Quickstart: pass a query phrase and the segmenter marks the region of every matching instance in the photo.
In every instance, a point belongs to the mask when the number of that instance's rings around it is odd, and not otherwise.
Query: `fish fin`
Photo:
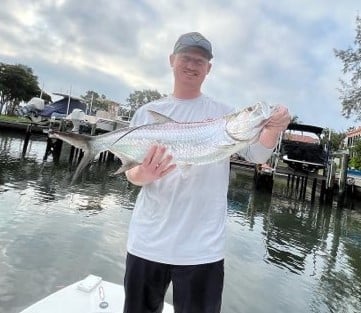
[[[135,167],[141,164],[137,163],[138,162],[129,162],[127,163],[123,163],[121,167],[118,170],[111,174],[112,177],[119,175],[130,169]]]
[[[218,145],[219,149],[223,149],[227,150],[236,146],[238,144],[234,143],[230,143],[232,144],[222,144]]]
[[[185,179],[189,177],[190,175],[190,169],[192,168],[192,164],[188,163],[184,163],[179,166],[180,173],[182,178]]]
[[[192,166],[194,164],[188,163],[183,163],[179,165],[179,168],[182,170],[189,170]]]
[[[148,110],[148,111],[152,116],[156,123],[160,123],[160,124],[172,122],[175,123],[176,121],[171,118],[170,118],[167,116],[152,110]]]

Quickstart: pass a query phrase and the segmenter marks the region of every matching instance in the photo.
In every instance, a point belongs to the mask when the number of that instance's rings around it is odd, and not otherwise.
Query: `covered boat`
[[[24,106],[18,111],[19,115],[25,116],[31,119],[32,122],[37,123],[46,123],[52,118],[63,118],[72,113],[74,109],[78,109],[86,113],[87,105],[81,98],[59,93],[54,93],[54,94],[62,97],[61,99],[54,102],[50,104],[45,105],[43,99],[37,97],[33,98]]]
[[[282,160],[291,168],[297,171],[308,172],[315,172],[320,169],[326,169],[328,162],[328,154],[327,147],[324,147],[321,142],[321,137],[323,132],[323,128],[318,126],[302,124],[290,123],[283,135],[281,145],[281,152]]]

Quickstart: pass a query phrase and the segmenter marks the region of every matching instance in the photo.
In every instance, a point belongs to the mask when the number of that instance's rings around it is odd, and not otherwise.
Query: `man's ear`
[[[209,62],[208,67],[207,73],[208,75],[212,67],[212,63],[210,63]]]
[[[173,67],[175,55],[173,54],[172,53],[169,57],[169,62],[171,67]]]

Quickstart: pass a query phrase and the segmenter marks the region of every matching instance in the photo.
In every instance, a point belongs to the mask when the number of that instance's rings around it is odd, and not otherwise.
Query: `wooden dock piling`
[[[27,127],[27,128],[24,140],[23,148],[22,152],[22,156],[23,158],[26,154],[26,153],[28,146],[31,135],[32,128],[32,124],[29,124]]]
[[[314,178],[313,180],[311,192],[311,203],[314,203],[315,199],[317,184],[317,178]]]

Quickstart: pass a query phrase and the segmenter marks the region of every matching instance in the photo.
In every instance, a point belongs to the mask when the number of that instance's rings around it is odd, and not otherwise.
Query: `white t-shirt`
[[[187,169],[177,168],[162,178],[142,187],[136,201],[129,228],[128,242],[127,246],[128,252],[142,258],[158,262],[177,265],[191,265],[208,263],[218,261],[224,258],[225,238],[225,221],[227,214],[227,197],[229,178],[229,159],[205,165],[193,166]],[[232,108],[201,95],[197,98],[189,100],[181,100],[170,96],[147,104],[138,109],[130,125],[135,126],[154,122],[148,110],[152,110],[163,114],[179,122],[190,122],[218,118],[233,112]],[[251,145],[244,154],[247,158],[252,160],[252,154],[262,156],[262,160],[266,161],[273,149],[266,148],[256,143],[253,149]]]

